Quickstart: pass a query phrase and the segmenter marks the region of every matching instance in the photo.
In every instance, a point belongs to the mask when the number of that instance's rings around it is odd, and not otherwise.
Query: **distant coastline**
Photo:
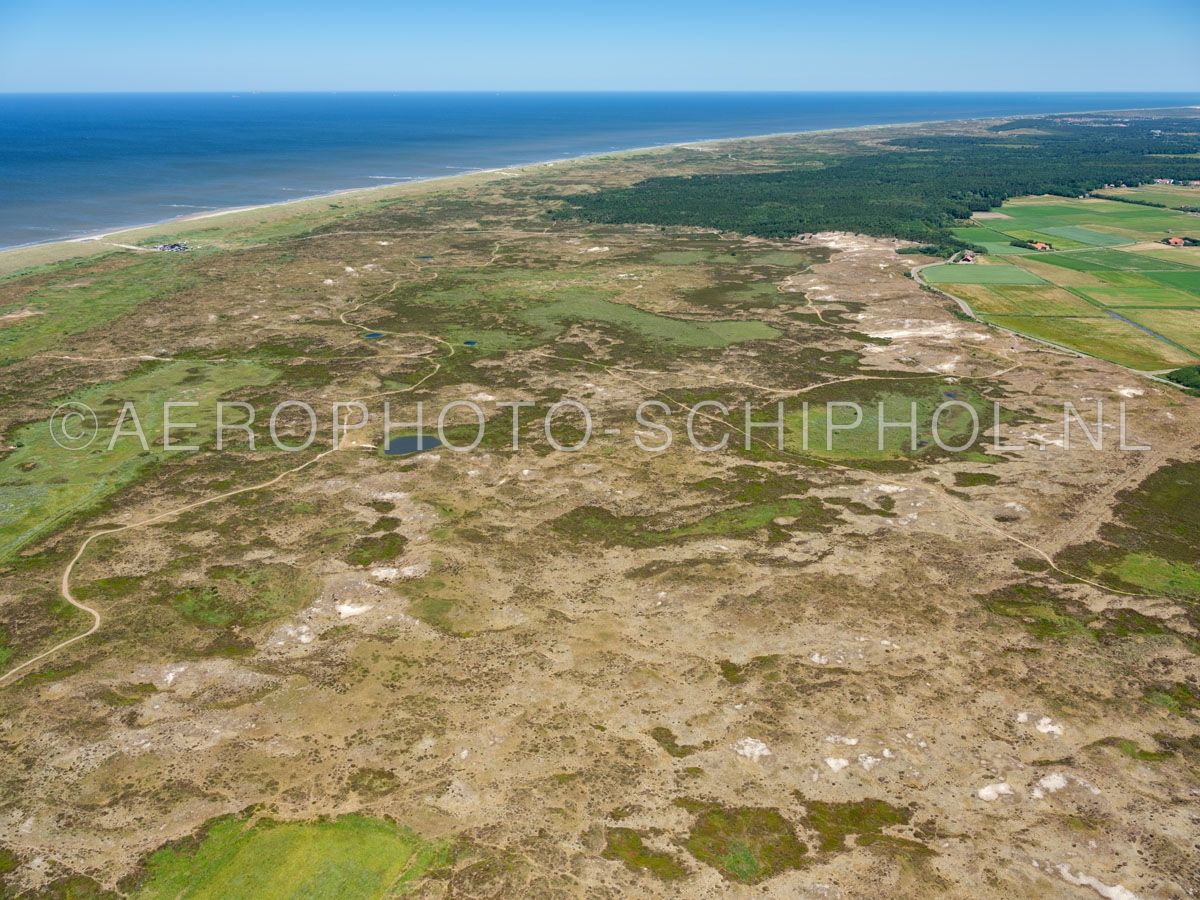
[[[0,95],[0,248],[102,234],[180,218],[180,213],[209,213],[445,176],[623,151],[762,135],[1083,110],[1124,109],[1189,105],[1200,102],[1200,94],[844,93],[560,94],[184,94]]]
[[[398,177],[393,181],[370,185],[339,188],[285,199],[225,206],[133,224],[112,226],[77,235],[56,237],[0,247],[0,275],[47,262],[87,255],[111,245],[147,239],[157,232],[180,230],[185,234],[191,225],[213,219],[269,212],[286,216],[290,209],[301,210],[305,204],[323,204],[335,199],[373,199],[467,179],[490,178],[523,172],[545,166],[572,163],[596,158],[629,155],[680,148],[802,135],[933,125],[961,121],[982,121],[1003,119],[1021,115],[1080,114],[1109,111],[1139,111],[1191,107],[1187,102],[1165,106],[1123,106],[1062,109],[878,123],[695,138],[588,152],[506,165],[474,168],[449,174]]]

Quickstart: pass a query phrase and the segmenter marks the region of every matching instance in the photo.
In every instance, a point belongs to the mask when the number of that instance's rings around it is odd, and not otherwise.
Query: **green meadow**
[[[1119,188],[1107,189],[1101,192],[1103,196],[1118,197],[1172,209],[1200,209],[1200,187],[1177,185],[1146,184],[1133,188]]]
[[[30,542],[56,529],[62,522],[102,501],[142,475],[149,467],[181,452],[162,448],[163,403],[167,401],[197,401],[199,408],[172,411],[172,423],[195,422],[198,428],[173,432],[173,443],[207,445],[215,438],[215,404],[221,398],[235,399],[238,389],[264,385],[273,380],[277,371],[251,362],[215,364],[191,361],[146,364],[128,378],[88,388],[62,400],[88,405],[95,412],[100,433],[86,449],[67,449],[54,442],[49,420],[32,423],[16,430],[11,437],[16,448],[0,460],[0,561]],[[149,448],[144,451],[136,436],[118,438],[110,451],[107,447],[125,400],[133,402]],[[132,431],[132,420],[127,419],[122,429]]]
[[[237,817],[225,817],[210,824],[198,843],[165,848],[152,854],[145,863],[143,880],[131,895],[142,900],[243,900],[284,900],[288,898],[380,898],[404,895],[422,878],[450,859],[447,846],[423,841],[417,834],[388,820],[348,814],[333,820],[305,822],[248,821]]]
[[[944,264],[924,270],[923,277],[965,300],[982,320],[1143,371],[1164,371],[1200,360],[1200,258],[1160,242],[1165,236],[1200,233],[1200,219],[1175,210],[1107,200],[1038,197],[1007,202],[1001,207],[1002,218],[986,218],[983,223],[955,229],[955,236],[978,245],[1004,262],[963,265]],[[1046,241],[1054,250],[1013,253],[1001,240]]]
[[[1053,245],[1055,237],[1086,245],[1106,245],[1158,240],[1171,234],[1184,233],[1194,226],[1195,220],[1178,211],[1098,199],[1077,199],[1036,197],[1006,202],[1000,210],[1008,219],[987,219],[987,228],[1007,234],[1019,230],[1047,235],[1044,239]]]
[[[446,270],[436,282],[394,292],[389,302],[391,317],[376,320],[376,325],[383,330],[416,331],[440,334],[453,343],[474,339],[481,353],[530,347],[554,341],[576,323],[616,330],[626,341],[641,342],[667,352],[723,347],[733,343],[776,338],[780,332],[763,322],[755,320],[681,318],[649,312],[634,305],[615,301],[616,293],[600,274],[576,271],[570,272],[506,269],[483,271]]]
[[[589,322],[612,326],[653,342],[660,342],[681,349],[717,348],[740,342],[771,339],[779,336],[781,332],[760,321],[719,320],[707,321],[674,318],[650,313],[633,306],[583,294],[575,294],[550,303],[529,308],[519,314],[522,320],[538,327],[542,335],[549,337],[561,332],[571,322]]]
[[[785,419],[785,444],[789,450],[836,460],[890,461],[917,457],[927,453],[944,453],[934,442],[932,426],[934,412],[943,404],[951,402],[937,419],[940,441],[949,446],[959,446],[969,441],[973,428],[972,416],[964,404],[976,412],[980,437],[992,424],[986,401],[973,391],[960,385],[949,386],[940,379],[905,379],[878,384],[867,390],[857,384],[854,395],[841,391],[839,386],[811,392],[807,414],[807,449],[805,445],[805,413],[800,409]],[[912,420],[914,405],[916,412],[915,448],[912,429],[892,425]],[[843,397],[857,404],[858,409],[835,405]],[[880,419],[885,423],[880,443]]]
[[[9,303],[0,303],[0,314],[28,310],[35,314],[0,329],[0,365],[44,351],[68,352],[73,348],[70,337],[113,321],[143,303],[182,290],[192,282],[196,263],[178,254],[146,254],[135,263],[96,274],[85,274],[79,271],[83,266],[66,265],[55,268],[53,277],[29,294]]]
[[[1042,278],[1015,265],[951,264],[944,264],[924,270],[923,277],[931,283],[984,284],[1042,284],[1046,283]]]

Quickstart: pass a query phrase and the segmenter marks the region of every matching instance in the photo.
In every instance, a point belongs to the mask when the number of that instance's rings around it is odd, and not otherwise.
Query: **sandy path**
[[[0,686],[27,669],[95,633],[102,625],[102,617],[97,610],[79,601],[71,591],[70,581],[73,571],[90,545],[100,537],[124,532],[165,521],[186,512],[244,494],[268,488],[297,473],[311,467],[343,447],[344,432],[342,438],[332,447],[318,454],[311,459],[264,482],[232,490],[184,505],[129,524],[94,532],[85,539],[63,571],[60,583],[60,595],[69,604],[91,616],[92,624],[86,631],[65,640],[10,669],[0,676]],[[455,353],[455,347],[440,337],[421,334],[382,332],[389,335],[422,338],[446,346],[449,357]],[[432,370],[413,384],[386,394],[396,394],[414,390],[441,370],[442,363],[434,361]],[[354,312],[366,305],[378,301],[396,289],[398,281],[389,290],[348,312]],[[369,327],[347,321],[344,313],[340,318],[344,324],[367,331],[374,330]],[[380,394],[353,399],[360,401],[384,395]],[[416,357],[424,354],[409,354]]]

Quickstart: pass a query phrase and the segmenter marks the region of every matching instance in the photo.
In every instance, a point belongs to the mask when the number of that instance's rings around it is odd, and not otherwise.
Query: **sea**
[[[332,192],[619,150],[719,138],[859,126],[1039,113],[1200,105],[1200,94],[1107,93],[248,93],[0,94],[0,248],[70,238],[226,208],[279,202]]]

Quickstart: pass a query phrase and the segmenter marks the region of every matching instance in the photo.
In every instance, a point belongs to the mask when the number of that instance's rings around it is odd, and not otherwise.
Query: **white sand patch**
[[[831,757],[824,760],[827,765],[832,771],[836,773],[849,766],[850,764],[849,760],[844,758],[833,758]]]
[[[308,625],[302,625],[296,626],[290,625],[286,625],[277,632],[283,636],[274,642],[277,645],[284,645],[288,639],[292,639],[303,645],[306,645],[313,642],[315,636]]]
[[[335,605],[335,609],[340,618],[344,619],[364,614],[375,607],[371,604],[363,604],[344,603]]]
[[[1036,724],[1035,728],[1039,733],[1046,734],[1053,734],[1057,736],[1063,736],[1063,727],[1053,722],[1051,718],[1047,716],[1042,716]]]
[[[900,340],[915,338],[936,338],[948,340],[964,340],[987,341],[989,336],[959,326],[952,323],[945,323],[914,321],[906,321],[902,327],[881,331],[867,331],[873,337]]]
[[[875,490],[881,493],[888,494],[896,494],[904,492],[908,489],[907,488],[899,485],[889,484],[875,486]]]
[[[983,786],[976,792],[979,799],[989,802],[993,802],[1003,796],[1009,796],[1013,795],[1013,790],[1007,782],[1001,782]]]
[[[323,285],[330,286],[336,282],[331,278],[327,278],[322,281]]]
[[[609,252],[610,248],[606,246],[595,246],[588,248],[582,252],[589,253],[598,253]]]
[[[818,652],[814,652],[810,657],[811,661],[819,665],[824,665],[829,662],[829,658],[826,656]]]
[[[0,325],[8,324],[29,317],[44,314],[39,310],[23,309],[17,311],[5,314],[0,316]]]
[[[1139,397],[1144,395],[1144,390],[1131,387],[1119,387],[1117,393],[1121,396],[1127,398]]]
[[[764,757],[772,755],[771,751],[765,743],[756,739],[749,737],[744,737],[736,742],[733,747],[735,753],[753,761],[757,761]]]
[[[1035,441],[1044,446],[1064,446],[1064,441],[1060,438],[1052,438],[1040,432],[1034,432],[1029,439]]]
[[[370,499],[392,502],[398,502],[408,499],[409,496],[407,492],[393,491],[388,492],[373,492]]]
[[[858,761],[863,770],[868,772],[880,763],[882,762],[882,759],[868,754],[860,754],[858,757]]]
[[[944,372],[950,372],[954,371],[961,360],[961,356],[955,356],[950,360],[934,367],[937,371]]]
[[[1031,793],[1034,799],[1042,799],[1047,793],[1054,793],[1067,787],[1068,783],[1067,777],[1060,773],[1051,773],[1042,777],[1036,784]]]
[[[378,567],[370,570],[369,574],[371,578],[381,581],[389,582],[397,579],[400,575],[400,570],[395,567]]]
[[[840,735],[830,735],[825,738],[826,742],[833,744],[840,744],[848,746],[854,746],[859,743],[859,739]]]
[[[1110,900],[1140,900],[1139,896],[1121,885],[1109,885],[1083,873],[1072,873],[1068,864],[1060,863],[1055,868],[1063,880],[1069,884],[1091,888],[1099,895]]]

